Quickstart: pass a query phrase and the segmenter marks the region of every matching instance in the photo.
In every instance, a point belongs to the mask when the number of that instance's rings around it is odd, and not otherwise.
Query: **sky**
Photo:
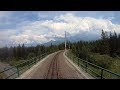
[[[68,37],[74,37],[74,39],[78,39],[82,37],[86,38],[87,39],[93,39],[100,38],[101,31],[103,28],[103,30],[108,32],[113,31],[111,32],[115,31],[118,33],[120,33],[120,11],[0,11],[0,47],[11,45],[26,44],[31,44],[35,43],[38,44],[42,44],[51,41],[56,41],[56,38],[64,38],[64,32],[66,31],[68,35]]]

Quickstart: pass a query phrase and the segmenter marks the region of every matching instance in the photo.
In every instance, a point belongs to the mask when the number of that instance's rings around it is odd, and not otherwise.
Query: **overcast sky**
[[[21,43],[20,44],[24,43],[25,44],[29,44],[33,43],[33,42],[42,44],[43,43],[48,42],[52,40],[55,41],[55,38],[58,37],[63,38],[64,36],[64,31],[67,31],[71,36],[78,35],[82,33],[84,34],[87,33],[89,34],[88,38],[91,37],[96,36],[100,36],[102,28],[103,29],[108,32],[110,31],[114,31],[114,30],[118,33],[120,33],[120,12],[118,11],[0,11],[0,47],[7,45],[17,44]]]

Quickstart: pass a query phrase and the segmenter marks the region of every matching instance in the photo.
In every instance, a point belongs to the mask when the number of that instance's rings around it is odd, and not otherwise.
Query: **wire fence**
[[[81,67],[83,69],[92,76],[97,79],[120,79],[120,75],[109,70],[101,67],[95,64],[91,63],[86,60],[81,59],[77,57],[72,53],[68,51],[68,52],[65,53],[65,55],[73,61],[73,63],[77,64],[77,66]]]
[[[50,51],[50,52],[42,54],[36,57],[32,58],[28,60],[26,60],[23,62],[11,67],[12,68],[8,68],[0,72],[1,79],[14,79],[18,77],[27,70],[29,69],[39,61],[45,57],[49,54],[53,53],[54,52],[56,51]],[[7,72],[11,72],[12,73],[9,73]],[[7,75],[5,74],[7,73]]]

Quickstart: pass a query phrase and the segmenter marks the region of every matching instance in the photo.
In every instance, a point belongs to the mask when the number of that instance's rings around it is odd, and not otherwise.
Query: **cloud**
[[[11,14],[11,12],[7,11],[0,11],[0,23],[1,25],[5,24],[9,24],[10,22],[9,21]]]
[[[40,43],[40,44],[51,41],[52,40],[56,41],[56,37],[60,38],[64,38],[64,31],[67,31],[68,34],[72,36],[79,35],[89,35],[91,36],[87,36],[87,38],[92,37],[91,35],[100,36],[101,32],[102,29],[109,32],[110,31],[114,31],[114,30],[118,33],[120,33],[120,29],[119,31],[120,25],[118,24],[116,24],[112,23],[111,18],[111,17],[106,19],[102,18],[84,17],[77,16],[73,13],[65,13],[67,14],[62,14],[55,16],[51,19],[46,19],[47,15],[45,16],[43,16],[39,14],[39,17],[46,18],[45,20],[29,21],[24,21],[21,23],[19,23],[18,27],[13,30],[7,30],[1,31],[0,29],[0,40],[7,40],[7,39],[14,44],[20,44],[24,43],[28,44],[33,43]],[[112,18],[114,18],[113,16]]]
[[[4,29],[0,30],[0,47],[6,46],[7,45],[11,45],[12,43],[10,37],[14,35],[16,35],[16,30],[10,29],[5,29],[3,30]]]
[[[4,17],[8,17],[8,13],[10,16],[10,12],[8,11],[0,11],[0,18]]]

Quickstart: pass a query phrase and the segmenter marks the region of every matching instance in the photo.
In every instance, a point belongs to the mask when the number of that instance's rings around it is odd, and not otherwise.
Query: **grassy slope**
[[[97,63],[106,65],[106,68],[114,72],[116,72],[120,74],[120,59],[118,58],[113,58],[107,55],[102,55],[94,53],[95,54],[91,54],[91,55],[94,59],[96,63],[97,61]]]
[[[94,53],[93,54],[92,52],[91,57],[92,55],[96,63],[98,63],[98,65],[100,65],[101,67],[101,65],[105,66],[105,68],[113,72],[120,74],[120,59],[118,58],[113,58],[107,55],[102,55]],[[118,78],[114,75],[104,71],[104,76],[107,78]]]
[[[91,56],[92,57],[91,62],[98,65],[99,66],[103,66],[107,69],[117,73],[120,74],[120,58],[113,58],[107,55],[101,55],[98,53],[91,53],[90,57]],[[94,71],[99,74],[101,73],[101,70],[94,67],[90,65],[87,66]],[[117,77],[108,73],[104,71],[104,76],[107,78],[117,78]],[[78,62],[77,58],[74,57],[74,60],[77,65],[78,63]],[[94,74],[96,77],[97,75],[95,75],[95,73],[94,73],[90,71],[87,71],[92,74]],[[85,66],[85,62],[84,64],[82,61],[79,62]],[[74,55],[69,54],[72,56]]]

